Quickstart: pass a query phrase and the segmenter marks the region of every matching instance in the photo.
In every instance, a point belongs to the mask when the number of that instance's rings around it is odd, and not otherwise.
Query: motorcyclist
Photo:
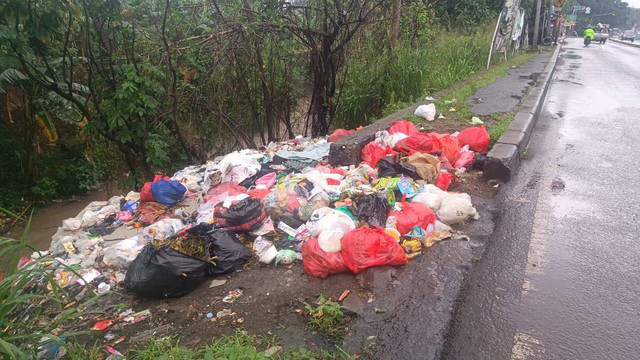
[[[584,31],[584,39],[586,39],[588,37],[590,40],[594,40],[594,36],[595,32],[591,25],[589,25]]]

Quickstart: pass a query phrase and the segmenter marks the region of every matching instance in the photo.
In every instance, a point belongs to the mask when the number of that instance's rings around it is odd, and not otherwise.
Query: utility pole
[[[542,0],[537,0],[536,5],[534,32],[533,41],[531,49],[535,51],[538,50],[538,45],[537,47],[539,37],[540,23],[540,16],[541,10]]]

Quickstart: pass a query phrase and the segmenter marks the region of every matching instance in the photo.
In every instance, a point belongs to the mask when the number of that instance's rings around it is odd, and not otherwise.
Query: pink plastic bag
[[[391,134],[400,133],[402,133],[409,136],[410,135],[417,133],[419,133],[419,131],[415,126],[414,124],[403,119],[404,120],[398,121],[393,121],[392,123],[393,125],[389,128],[388,132]]]
[[[455,168],[469,168],[472,166],[474,158],[474,154],[475,153],[466,151],[461,153],[460,156],[454,165]]]
[[[389,145],[385,149],[379,144],[373,141],[366,145],[363,149],[361,153],[362,162],[366,163],[372,167],[375,167],[379,160],[389,155],[395,155],[397,154]]]
[[[488,152],[490,141],[490,137],[484,125],[483,126],[468,128],[462,131],[457,137],[459,141],[461,146],[469,145],[470,150],[478,152],[484,153]]]
[[[397,222],[396,226],[401,235],[404,235],[410,232],[416,226],[429,231],[429,225],[434,225],[436,220],[436,216],[429,207],[421,203],[407,203],[402,201],[403,209],[399,211],[390,211],[388,216],[394,216]]]
[[[341,240],[342,248],[341,252],[345,264],[353,273],[357,274],[370,267],[388,265],[403,265],[407,263],[407,259],[404,251],[397,241],[383,230],[379,228],[375,229],[365,227],[361,227],[346,234]]]
[[[246,188],[237,184],[236,182],[223,182],[214,188],[208,191],[208,193],[203,197],[204,201],[209,203],[216,204],[225,200],[230,197],[232,197],[246,192]]]
[[[125,211],[121,211],[117,213],[117,219],[123,222],[127,222],[133,220],[133,217],[130,211],[126,210]]]
[[[320,248],[318,242],[318,236],[305,242],[302,246],[301,252],[302,252],[304,270],[308,275],[322,278],[326,278],[330,274],[335,274],[349,271],[345,264],[341,252],[331,253],[327,253]]]
[[[256,185],[262,185],[266,188],[268,189],[272,187],[275,183],[276,181],[277,174],[276,172],[272,172],[272,173],[267,174],[257,179],[255,182]]]

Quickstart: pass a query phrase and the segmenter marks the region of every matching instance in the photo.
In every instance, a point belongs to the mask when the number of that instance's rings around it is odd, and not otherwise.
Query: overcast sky
[[[628,2],[631,7],[640,8],[640,0],[625,0],[623,1]]]

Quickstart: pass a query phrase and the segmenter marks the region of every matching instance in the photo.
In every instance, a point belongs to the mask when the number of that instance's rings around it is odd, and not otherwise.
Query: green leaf
[[[24,74],[16,69],[10,68],[12,69],[7,69],[0,73],[0,93],[4,93],[6,90],[3,85],[9,85],[14,84],[21,80],[25,80],[29,78]]]

